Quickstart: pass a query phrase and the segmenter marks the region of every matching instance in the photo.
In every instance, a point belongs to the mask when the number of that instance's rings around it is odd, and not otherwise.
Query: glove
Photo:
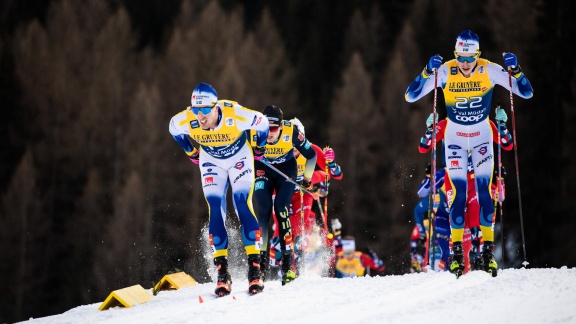
[[[342,226],[339,220],[340,219],[335,218],[331,220],[331,226],[334,232],[338,232],[341,231]]]
[[[431,164],[428,164],[425,171],[426,176],[430,177],[431,173]]]
[[[303,188],[309,191],[311,191],[313,186],[311,181],[309,180],[303,179],[301,182],[302,187],[305,187]]]
[[[431,113],[426,121],[426,125],[429,129],[433,127],[434,119],[434,113]],[[438,114],[436,114],[436,125],[438,122]]]
[[[255,147],[254,148],[254,160],[260,161],[263,159],[266,149],[265,151],[265,147],[257,146]]]
[[[325,148],[324,151],[324,157],[327,164],[330,164],[334,162],[335,158],[335,153],[333,149],[331,148]]]
[[[497,110],[496,108],[496,112],[495,119],[496,121],[502,123],[506,123],[507,119],[507,115],[504,109],[500,108],[498,108]]]
[[[521,72],[521,69],[519,65],[518,66],[518,61],[516,55],[512,53],[508,52],[504,53],[503,54],[504,63],[506,67],[511,69],[511,73],[515,76]]]
[[[508,52],[507,53],[503,53],[503,57],[505,66],[514,69],[517,65],[518,67],[518,61],[516,55],[512,53]]]
[[[433,73],[434,69],[438,69],[442,64],[442,57],[438,54],[431,57],[426,67],[426,73],[427,75],[431,75]]]
[[[194,151],[196,152],[189,156],[188,157],[192,163],[196,164],[197,166],[199,163],[199,151],[197,150]]]

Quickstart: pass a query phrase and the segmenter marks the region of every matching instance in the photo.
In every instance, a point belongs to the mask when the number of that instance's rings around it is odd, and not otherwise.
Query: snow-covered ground
[[[408,274],[399,276],[367,277],[345,279],[323,278],[304,275],[289,285],[281,286],[279,281],[266,282],[265,290],[261,294],[250,296],[246,293],[247,280],[243,278],[233,278],[232,295],[216,299],[212,297],[215,284],[209,283],[172,291],[162,291],[149,302],[129,308],[116,307],[103,311],[97,310],[101,303],[76,307],[62,314],[26,321],[36,323],[248,323],[471,323],[493,324],[498,323],[576,323],[576,268],[564,268],[558,269],[504,269],[494,279],[484,272],[472,272],[457,279],[449,273],[432,273]]]

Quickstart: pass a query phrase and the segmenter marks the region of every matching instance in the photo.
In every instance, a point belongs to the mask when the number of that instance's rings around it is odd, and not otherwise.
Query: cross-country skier
[[[208,83],[200,83],[192,91],[191,106],[174,116],[170,121],[169,130],[175,140],[184,150],[190,160],[195,164],[199,164],[204,195],[209,206],[209,229],[210,243],[218,273],[215,293],[220,296],[230,294],[232,281],[228,268],[228,235],[225,226],[225,204],[227,188],[231,186],[235,209],[241,224],[243,242],[248,259],[248,271],[249,291],[254,294],[264,289],[260,271],[260,230],[252,205],[252,197],[255,180],[254,160],[263,157],[268,133],[268,121],[261,113],[244,107],[234,101],[218,99],[216,90]],[[249,144],[246,130],[254,130],[254,151]],[[200,150],[194,146],[193,142],[200,144]]]
[[[498,267],[493,255],[494,247],[494,231],[492,225],[494,210],[489,188],[493,172],[494,160],[492,134],[488,117],[490,110],[493,90],[496,84],[509,89],[509,82],[513,83],[511,92],[523,98],[530,98],[533,94],[532,86],[521,70],[516,55],[509,53],[503,53],[504,63],[510,72],[498,65],[480,57],[479,37],[468,29],[457,36],[454,53],[455,58],[443,64],[440,55],[433,55],[424,69],[408,87],[405,93],[405,99],[409,102],[414,102],[434,90],[435,84],[443,90],[448,119],[445,131],[445,141],[444,146],[446,154],[448,173],[454,187],[454,197],[450,213],[454,257],[450,265],[450,271],[458,277],[464,272],[464,261],[462,243],[464,228],[464,211],[466,202],[467,182],[467,151],[470,150],[473,164],[479,203],[481,211],[480,227],[485,241],[482,254],[484,270],[496,276]],[[509,79],[509,73],[513,76]]]
[[[442,271],[446,270],[450,255],[450,241],[449,209],[446,196],[445,181],[445,168],[443,167],[436,171],[435,177],[437,197],[432,198],[436,199],[438,207],[435,212],[434,217],[434,227],[432,233],[434,239],[430,243],[429,259],[431,268],[436,271]],[[415,230],[411,236],[411,269],[415,272],[419,272],[423,270],[422,265],[425,255],[425,248],[427,240],[426,229],[429,228],[425,223],[425,218],[429,213],[431,174],[431,164],[426,167],[426,174],[418,189],[418,195],[421,199],[414,209]]]
[[[316,223],[316,214],[312,212],[312,206],[314,201],[319,198],[306,193],[302,195],[303,207],[303,220],[301,213],[301,200],[299,188],[295,188],[291,201],[292,211],[290,218],[293,236],[296,247],[296,252],[295,265],[297,273],[299,272],[300,261],[302,260],[305,249],[308,246],[307,237],[311,236],[313,228]],[[316,153],[316,164],[311,181],[313,187],[312,191],[316,193],[320,191],[320,187],[325,187],[326,178],[337,180],[341,180],[343,176],[340,166],[335,161],[335,151],[331,148],[322,149],[312,142],[312,147]],[[298,171],[297,176],[297,181],[302,181],[307,160],[295,147],[294,152],[297,162]],[[299,130],[305,136],[305,128],[297,118],[293,118],[291,121]],[[314,234],[320,235],[323,238],[328,234],[322,231]],[[328,166],[329,172],[327,177],[325,170]]]
[[[341,241],[341,252],[339,252],[336,258],[335,269],[335,274],[336,278],[340,278],[359,277],[364,276],[372,269],[377,272],[383,272],[385,268],[383,261],[374,253],[369,249],[370,253],[366,253],[356,250],[355,239],[351,236],[346,236]]]
[[[468,243],[467,239],[468,233],[465,231],[463,243],[463,250],[465,258],[465,269],[482,270],[482,256],[481,249],[483,246],[482,234],[480,230],[480,209],[477,196],[471,154],[468,154],[467,175],[467,195],[465,213],[465,229],[469,230],[470,242]],[[494,143],[501,144],[502,149],[508,151],[513,148],[513,144],[512,137],[505,124],[507,120],[507,115],[504,109],[498,107],[496,109],[495,119],[499,126],[498,128],[490,119],[490,124]],[[420,153],[424,153],[428,152],[431,146],[433,121],[433,114],[432,112],[426,121],[427,129],[420,142],[419,149]],[[445,119],[436,123],[436,139],[437,143],[442,143],[447,120]],[[449,179],[445,182],[447,187],[446,191],[449,197],[453,197],[453,191]],[[496,185],[491,182],[491,189],[492,197],[496,199]],[[503,187],[502,185],[499,192],[501,202],[504,197]]]
[[[254,196],[256,201],[258,221],[262,229],[262,269],[264,274],[268,265],[266,252],[269,239],[268,230],[273,209],[277,221],[282,255],[282,286],[292,281],[297,277],[291,268],[292,262],[292,229],[289,217],[289,206],[295,185],[288,181],[280,174],[261,161],[256,161],[256,179]],[[294,153],[294,147],[307,159],[301,184],[306,189],[312,189],[312,176],[316,162],[316,154],[310,143],[300,131],[289,121],[283,119],[283,111],[278,107],[270,104],[262,111],[269,123],[269,134],[267,140],[266,151],[262,160],[271,165],[286,176],[296,181],[297,165]],[[258,146],[258,138],[254,138],[253,145]],[[257,136],[254,131],[251,136]]]

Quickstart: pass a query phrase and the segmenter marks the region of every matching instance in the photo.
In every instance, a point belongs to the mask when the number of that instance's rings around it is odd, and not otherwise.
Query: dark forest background
[[[574,106],[576,83],[573,54],[576,2],[534,0],[465,2],[452,0],[338,1],[72,0],[51,1],[3,0],[0,4],[0,278],[1,293],[0,323],[60,313],[78,305],[103,301],[112,290],[140,283],[147,289],[169,271],[182,269],[201,282],[209,281],[203,250],[207,210],[200,186],[198,168],[190,163],[168,132],[169,118],[187,106],[193,86],[203,81],[213,84],[221,98],[231,99],[257,111],[272,103],[282,107],[287,118],[297,116],[305,124],[307,137],[322,146],[329,141],[344,172],[344,180],[332,184],[328,216],[341,219],[345,234],[355,235],[359,246],[371,246],[387,263],[387,274],[405,274],[409,266],[409,236],[413,225],[412,209],[418,200],[416,190],[431,156],[418,154],[417,145],[434,102],[432,94],[412,105],[404,101],[404,91],[434,53],[451,60],[456,35],[468,28],[479,34],[484,57],[502,65],[502,51],[514,52],[536,92],[531,100],[514,97],[519,170],[515,168],[513,152],[501,156],[507,169],[507,196],[503,210],[505,235],[516,243],[508,252],[510,259],[523,260],[525,247],[529,268],[576,266],[575,161],[576,116]],[[512,129],[509,91],[497,87],[493,103],[503,102]],[[517,171],[520,175],[523,228],[520,222]],[[445,117],[442,96],[439,91],[438,112]]]

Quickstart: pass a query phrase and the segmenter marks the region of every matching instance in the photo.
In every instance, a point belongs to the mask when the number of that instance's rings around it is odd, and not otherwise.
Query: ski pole
[[[430,223],[430,230],[429,230],[431,238],[432,250],[432,267],[434,268],[435,259],[434,246],[434,238],[435,218],[435,214],[437,210],[436,195],[436,170],[437,148],[436,138],[437,116],[437,88],[438,70],[434,68],[434,89],[433,112],[433,122],[432,145],[432,162],[431,181],[432,203],[431,207],[432,209]]]
[[[515,116],[513,100],[512,80],[512,76],[511,67],[508,67],[508,71],[510,91],[510,99],[512,118],[513,138],[514,144],[515,162],[517,182],[518,195],[519,207],[519,211],[521,227],[522,243],[524,260],[523,265],[525,266],[528,264],[526,254],[525,240],[523,220],[520,183],[519,170],[517,141],[515,120]]]
[[[328,207],[328,197],[327,199],[328,192],[329,168],[327,163],[326,162],[325,169],[325,180],[326,190],[324,198],[324,212],[322,216],[324,223],[324,230],[327,231],[327,227]],[[325,149],[325,150],[329,149],[329,145],[327,142]]]
[[[305,217],[304,212],[304,193],[302,189],[302,188],[299,189],[300,201],[300,208],[301,226],[301,235],[303,238],[304,234],[305,227],[304,220]]]
[[[325,215],[324,217],[324,212],[323,212],[321,203],[319,199],[317,201],[316,199],[317,205],[317,206],[321,215],[321,216],[324,220]]]
[[[433,203],[432,200],[433,200],[431,192],[431,179],[429,183],[430,189],[429,187],[428,202],[429,203],[428,210],[428,219],[429,221],[427,230],[425,227],[426,234],[426,238],[427,237],[424,249],[424,257],[422,263],[422,268],[425,268],[428,264],[429,258],[430,240],[431,236],[430,229],[432,215],[432,207],[431,207]]]
[[[501,156],[501,141],[502,139],[500,135],[501,123],[497,121],[498,127],[498,175],[496,183],[497,186],[496,189],[495,211],[493,217],[493,224],[495,221],[496,212],[497,210],[496,205],[498,204],[500,208],[501,242],[502,256],[502,268],[504,268],[505,260],[505,251],[504,230],[503,213],[503,209],[500,192],[501,186],[502,177],[501,172],[502,165]],[[502,109],[498,103],[497,109]]]
[[[425,257],[423,263],[423,267],[427,266],[430,253],[430,248],[431,242],[433,238],[434,218],[434,210],[433,205],[435,204],[436,184],[435,176],[436,170],[436,123],[437,113],[436,109],[437,97],[437,69],[434,69],[434,89],[433,112],[432,144],[431,178],[430,184],[429,211],[429,228],[427,232],[428,236],[426,246]],[[433,261],[432,266],[435,265]],[[432,245],[433,248],[433,242]]]
[[[305,241],[305,225],[304,202],[304,194],[303,189],[301,186],[299,190],[300,200],[300,213],[301,221],[300,248],[300,252],[299,250],[300,256],[299,269],[297,269],[301,274],[305,268],[304,263],[305,265],[305,253],[304,249]]]
[[[266,161],[262,160],[259,162],[261,162],[280,175],[286,179],[286,181],[293,183],[297,188],[302,190],[302,191],[314,196],[314,193],[306,189],[300,184],[295,181],[291,178],[289,177],[281,171]]]

